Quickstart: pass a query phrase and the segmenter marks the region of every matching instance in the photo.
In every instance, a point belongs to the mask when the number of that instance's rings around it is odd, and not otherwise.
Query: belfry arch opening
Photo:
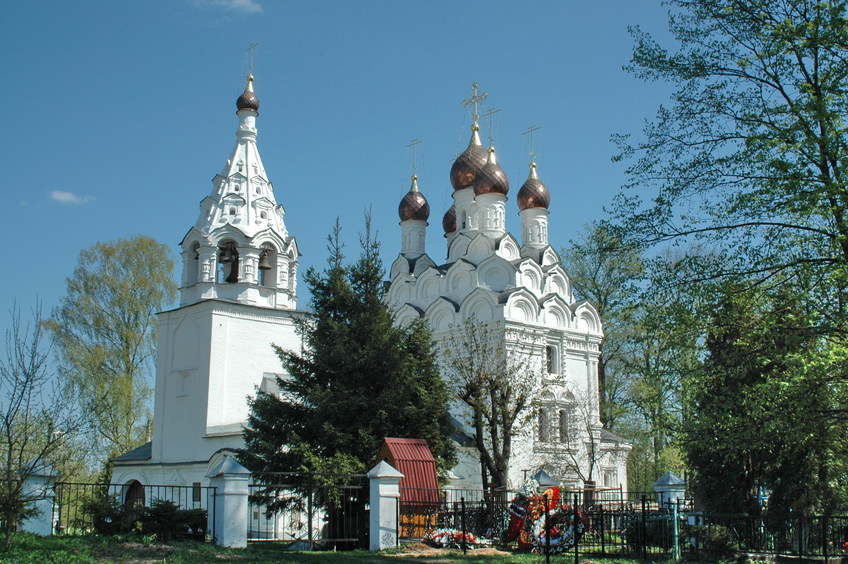
[[[261,248],[259,262],[259,285],[266,287],[276,287],[277,277],[277,253],[275,248],[269,244],[264,244]]]
[[[199,258],[199,250],[200,244],[196,241],[191,243],[185,266],[186,270],[186,286],[192,286],[196,284],[198,280],[200,263]]]
[[[221,242],[218,248],[218,264],[217,281],[220,283],[235,283],[239,281],[239,255],[237,247],[235,243],[231,241]]]

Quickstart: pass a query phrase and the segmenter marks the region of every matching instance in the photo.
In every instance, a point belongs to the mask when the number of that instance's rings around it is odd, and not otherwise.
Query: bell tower
[[[212,190],[200,203],[200,215],[180,243],[182,259],[181,307],[159,313],[153,440],[140,455],[135,452],[116,458],[113,479],[145,483],[206,483],[209,471],[217,464],[222,453],[243,447],[242,433],[249,413],[247,398],[260,390],[274,392],[278,378],[288,377],[272,345],[289,350],[300,350],[303,345],[295,327],[307,314],[296,309],[297,244],[285,227],[283,205],[279,205],[256,145],[259,100],[253,88],[254,76],[249,75],[243,92],[236,101],[238,121],[235,144],[222,170],[212,180]]]
[[[276,202],[273,184],[269,181],[256,144],[256,122],[259,112],[259,100],[253,89],[254,76],[248,75],[245,90],[236,101],[238,121],[235,146],[220,173],[212,179],[212,192],[200,202],[200,215],[180,244],[182,250],[181,307],[209,299],[221,299],[268,308],[293,310],[296,306],[296,288],[298,253],[295,239],[288,235],[284,221],[285,208]]]

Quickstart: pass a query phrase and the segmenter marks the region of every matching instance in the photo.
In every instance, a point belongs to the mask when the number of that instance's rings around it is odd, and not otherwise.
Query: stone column
[[[376,551],[396,547],[398,534],[398,505],[400,496],[399,489],[399,483],[403,475],[385,461],[381,461],[366,474],[370,480],[370,512],[369,523],[370,527],[369,540],[369,550]]]
[[[23,491],[25,497],[31,500],[35,508],[39,511],[38,515],[24,521],[21,528],[25,531],[44,536],[48,536],[53,533],[55,524],[54,511],[55,484],[56,472],[53,467],[42,461],[34,468],[24,482]]]
[[[230,457],[225,457],[223,461],[207,476],[210,480],[210,486],[215,487],[216,491],[214,498],[214,516],[210,513],[209,518],[214,524],[213,534],[216,544],[229,547],[247,547],[248,509],[248,502],[250,471]]]

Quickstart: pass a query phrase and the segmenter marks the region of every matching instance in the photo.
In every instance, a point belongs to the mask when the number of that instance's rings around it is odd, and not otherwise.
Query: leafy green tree
[[[678,44],[670,52],[638,27],[632,30],[636,43],[629,70],[642,79],[666,81],[676,88],[669,106],[662,106],[640,141],[620,136],[621,158],[631,159],[629,192],[620,198],[617,209],[631,235],[649,242],[690,239],[723,254],[723,260],[706,268],[690,268],[694,279],[709,279],[735,275],[753,282],[784,274],[783,279],[814,272],[816,302],[825,319],[842,326],[845,308],[839,297],[845,286],[848,245],[848,204],[846,157],[848,153],[848,91],[844,86],[848,71],[848,24],[845,1],[787,0],[672,0],[669,27]],[[632,191],[649,192],[644,199]]]
[[[570,274],[578,296],[591,302],[598,311],[604,326],[604,337],[600,347],[601,355],[599,359],[598,370],[601,421],[609,431],[615,429],[626,410],[627,379],[623,364],[626,344],[634,335],[635,316],[640,305],[638,296],[645,274],[645,269],[639,248],[625,243],[615,230],[605,223],[594,223],[586,226],[579,240],[570,242],[569,248],[562,251],[563,264]]]
[[[821,411],[828,411],[844,390],[827,385],[816,359],[826,348],[809,310],[785,287],[776,292],[750,291],[741,284],[727,285],[716,310],[706,344],[708,352],[701,372],[688,379],[691,415],[684,426],[684,447],[692,472],[692,487],[707,509],[715,511],[756,513],[761,510],[759,495],[769,494],[768,510],[779,514],[791,511],[798,514],[832,510],[846,500],[838,485],[844,476],[844,426],[820,417]]]
[[[96,452],[101,456],[110,457],[126,452],[144,443],[149,435],[152,361],[155,355],[156,313],[176,297],[176,286],[173,280],[174,265],[168,247],[146,236],[136,237],[98,244],[81,252],[74,272],[67,280],[67,293],[45,324],[52,334],[60,364],[60,372],[67,384],[67,392],[87,418]]]
[[[297,327],[305,343],[303,351],[276,349],[290,376],[278,379],[279,395],[260,391],[249,400],[250,410],[245,437],[245,448],[239,452],[239,460],[269,484],[276,480],[269,472],[362,473],[374,460],[383,438],[388,436],[426,439],[441,471],[447,471],[455,462],[454,446],[449,437],[453,430],[447,408],[447,393],[438,372],[429,332],[423,322],[401,327],[394,325],[392,314],[383,300],[383,271],[379,255],[379,244],[371,235],[369,221],[361,241],[362,253],[353,266],[344,265],[338,223],[329,238],[329,260],[324,272],[308,269],[305,280],[312,293],[311,304],[313,315]]]
[[[2,547],[5,552],[9,549],[12,533],[21,521],[38,515],[34,503],[45,497],[45,492],[28,489],[25,484],[30,477],[42,471],[46,466],[57,465],[62,462],[63,447],[81,428],[80,418],[71,410],[55,376],[48,371],[48,348],[43,341],[44,335],[40,306],[34,310],[31,322],[26,323],[21,320],[20,310],[15,305],[11,311],[11,324],[5,335],[5,357],[0,360],[0,526],[4,535]]]

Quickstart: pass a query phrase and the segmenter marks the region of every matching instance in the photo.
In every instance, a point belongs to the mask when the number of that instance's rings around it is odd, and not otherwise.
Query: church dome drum
[[[536,171],[535,164],[531,164],[531,171],[530,175],[521,188],[518,193],[517,200],[519,210],[534,208],[541,208],[548,209],[550,202],[550,194],[546,186],[540,181],[536,175]]]
[[[417,177],[413,175],[412,182],[413,182],[409,192],[404,196],[399,205],[398,212],[401,221],[412,220],[428,221],[430,211],[430,207],[427,201],[418,189],[417,182]]]
[[[455,232],[457,227],[456,220],[456,211],[454,206],[451,206],[444,215],[443,218],[442,223],[445,234],[447,234]]]
[[[487,157],[487,151],[479,142],[479,137],[475,131],[470,143],[466,150],[458,156],[451,167],[450,178],[454,190],[458,190],[469,187],[473,184],[476,176],[486,163]]]
[[[252,75],[249,75],[247,79],[247,84],[243,93],[238,98],[236,103],[238,111],[245,110],[250,110],[258,112],[259,108],[259,100],[255,93],[254,93],[252,84],[254,79]]]
[[[496,161],[494,149],[490,147],[488,160],[477,175],[473,183],[474,191],[475,195],[491,193],[507,194],[509,189],[509,182],[508,178]]]

